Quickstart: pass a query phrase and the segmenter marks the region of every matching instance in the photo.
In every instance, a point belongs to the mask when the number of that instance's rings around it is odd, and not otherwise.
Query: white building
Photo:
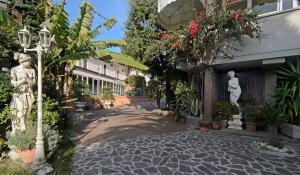
[[[93,59],[88,59],[90,60],[83,60],[77,61],[76,66],[77,66],[73,73],[75,77],[79,82],[86,83],[89,87],[90,93],[93,95],[98,95],[101,93],[101,89],[107,87],[112,88],[115,96],[123,96],[124,94],[125,84],[124,80],[126,79],[129,74],[129,71],[127,67],[122,66],[118,64],[112,64],[105,62]]]
[[[204,111],[204,117],[209,118],[211,117],[212,104],[218,100],[228,100],[229,96],[227,89],[227,79],[226,72],[233,70],[237,72],[237,76],[240,80],[240,84],[243,92],[248,91],[255,95],[256,103],[262,104],[269,100],[270,94],[277,83],[276,69],[280,66],[285,65],[287,61],[293,61],[300,58],[300,0],[208,0],[207,3],[215,1],[224,8],[228,8],[238,10],[242,10],[246,8],[251,9],[259,13],[259,20],[261,23],[261,28],[266,37],[260,40],[245,38],[242,43],[234,43],[235,47],[241,51],[234,52],[234,59],[230,60],[221,58],[215,63],[213,72],[207,72],[205,76],[204,98],[205,102]],[[193,9],[200,11],[203,9],[205,0],[158,0],[158,9],[160,22],[163,27],[168,30],[175,29],[182,25],[185,25],[192,20],[193,14]],[[188,68],[186,65],[182,70],[188,72]]]

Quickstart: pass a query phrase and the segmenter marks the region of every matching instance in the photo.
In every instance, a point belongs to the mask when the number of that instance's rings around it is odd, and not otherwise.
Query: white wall
[[[245,38],[242,43],[237,43],[233,44],[242,51],[237,51],[233,54],[235,55],[233,60],[227,60],[221,59],[216,62],[216,64],[229,63],[235,62],[257,60],[261,60],[271,58],[285,57],[289,56],[300,55],[300,8],[296,8],[288,11],[281,12],[277,12],[273,14],[260,18],[262,29],[264,34],[266,34],[266,38],[264,38],[260,41],[256,39],[251,39]]]

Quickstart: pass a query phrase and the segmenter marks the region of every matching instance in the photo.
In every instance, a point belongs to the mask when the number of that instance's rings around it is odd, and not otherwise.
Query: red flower
[[[193,38],[196,38],[198,34],[199,26],[199,24],[195,21],[194,20],[189,24],[188,28]]]
[[[240,20],[241,21],[242,20],[242,16],[237,12],[234,11],[230,16],[231,19],[236,20]]]
[[[161,38],[164,39],[168,39],[172,36],[170,34],[166,33],[164,33]]]
[[[177,40],[172,44],[172,48],[176,49],[180,49],[181,47],[181,40],[179,39]]]

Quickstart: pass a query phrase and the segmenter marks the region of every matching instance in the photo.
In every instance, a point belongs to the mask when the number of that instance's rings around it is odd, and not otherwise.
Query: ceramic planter
[[[219,121],[212,121],[211,125],[212,129],[217,130],[218,130],[222,127],[221,126]]]
[[[203,132],[208,132],[210,123],[208,122],[199,122],[199,130]]]
[[[19,152],[19,155],[23,163],[28,164],[32,164],[34,157],[35,153],[35,149],[30,149],[32,150],[24,150]]]
[[[228,122],[228,120],[221,120],[220,125],[221,123],[221,128],[223,129],[227,128]]]
[[[246,122],[246,130],[250,132],[256,132],[257,131],[256,127],[257,129],[257,123],[253,122]]]
[[[296,139],[300,139],[300,126],[295,125],[287,123],[284,123],[280,125],[281,131],[284,134],[292,138]]]
[[[192,130],[197,128],[199,122],[199,118],[198,117],[186,116],[186,125],[187,129]]]

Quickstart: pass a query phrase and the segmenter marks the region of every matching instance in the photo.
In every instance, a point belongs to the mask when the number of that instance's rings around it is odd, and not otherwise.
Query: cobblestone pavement
[[[157,174],[166,175],[178,175],[182,174],[191,175],[213,174],[224,175],[232,174],[241,175],[252,174],[257,175],[261,174],[266,175],[281,175],[300,174],[300,157],[292,158],[278,157],[260,153],[256,150],[252,143],[259,138],[223,133],[220,131],[211,131],[207,133],[202,133],[198,131],[185,131],[183,132],[177,132],[155,136],[148,136],[131,139],[124,139],[107,142],[95,142],[89,145],[77,145],[73,159],[73,175],[82,174],[92,175],[96,174],[127,175],[153,175]],[[293,147],[299,149],[299,142],[288,143]]]

